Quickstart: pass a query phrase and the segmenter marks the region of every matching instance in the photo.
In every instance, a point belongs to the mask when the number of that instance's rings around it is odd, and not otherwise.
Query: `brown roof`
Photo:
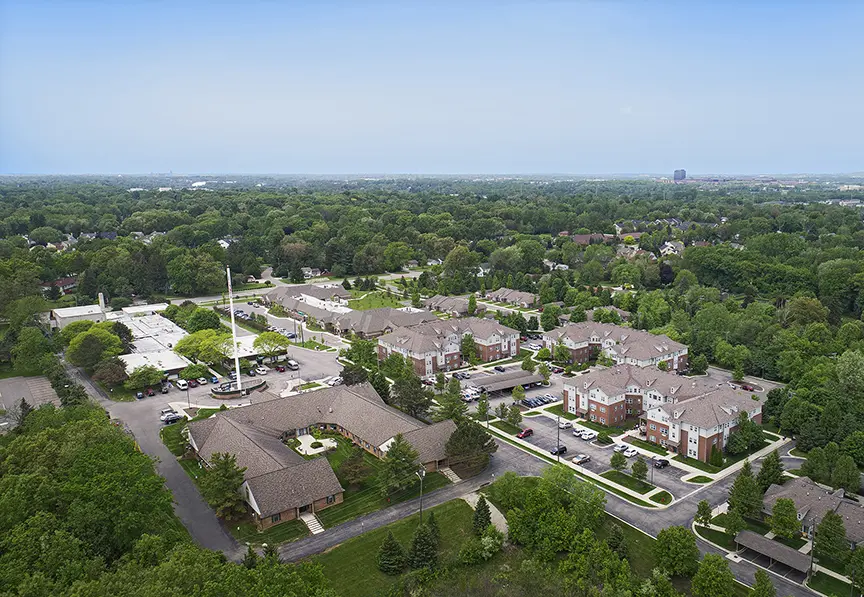
[[[744,530],[739,533],[735,538],[736,543],[740,546],[748,548],[801,572],[807,572],[810,568],[810,556],[802,553],[777,541],[767,538],[752,531]]]
[[[255,477],[246,480],[254,500],[260,511],[260,516],[265,517],[309,504],[316,500],[343,492],[343,490],[327,459],[322,457],[311,460],[304,460],[295,466],[278,470]]]
[[[706,383],[700,378],[688,378],[654,368],[643,368],[629,364],[621,364],[606,368],[598,369],[569,380],[565,380],[565,385],[573,386],[578,390],[587,391],[598,387],[608,396],[619,396],[625,394],[628,388],[635,387],[644,391],[654,391],[661,395],[669,397],[677,402],[703,395],[717,389],[716,385]]]
[[[857,544],[864,542],[864,508],[858,503],[845,498],[843,489],[832,490],[816,483],[807,477],[798,477],[786,481],[783,485],[772,484],[763,497],[763,510],[770,513],[778,499],[791,499],[794,503],[804,525],[811,526],[819,523],[828,511],[833,511],[843,518],[848,540]]]
[[[503,336],[519,335],[518,331],[503,325],[492,319],[471,317],[456,319],[432,321],[408,328],[400,328],[379,338],[379,343],[395,347],[414,354],[439,353],[448,342],[448,337],[456,335],[460,338],[465,334],[470,333],[477,341],[486,342],[494,335]]]
[[[351,331],[368,335],[376,335],[391,331],[399,327],[407,327],[417,325],[424,322],[437,320],[436,316],[426,311],[420,310],[409,311],[387,307],[373,309],[358,310],[336,316],[334,320],[336,327],[343,332]]]
[[[675,404],[664,404],[659,407],[677,423],[693,425],[703,429],[710,429],[735,422],[741,413],[761,408],[761,401],[753,394],[732,389],[724,386],[704,395],[679,402]]]
[[[655,335],[646,331],[612,324],[593,322],[580,322],[567,325],[549,332],[545,336],[548,341],[555,342],[562,338],[567,338],[576,343],[600,343],[605,342],[613,344],[607,350],[622,359],[629,358],[641,361],[659,358],[674,352],[685,350],[686,346],[671,339],[664,335]]]
[[[418,453],[418,459],[420,463],[425,463],[442,460],[447,457],[445,450],[446,444],[452,434],[456,429],[456,424],[450,419],[422,427],[404,434],[403,436],[412,446]]]

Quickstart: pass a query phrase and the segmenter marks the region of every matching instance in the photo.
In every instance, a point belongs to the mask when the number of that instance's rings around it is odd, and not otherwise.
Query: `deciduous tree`
[[[735,578],[728,566],[727,562],[722,556],[715,554],[706,554],[699,566],[691,585],[691,591],[694,597],[733,597],[735,593]]]

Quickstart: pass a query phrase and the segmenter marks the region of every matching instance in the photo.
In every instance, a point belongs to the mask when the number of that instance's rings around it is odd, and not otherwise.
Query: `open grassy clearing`
[[[604,472],[601,476],[611,481],[641,494],[645,494],[655,489],[655,486],[643,481],[637,479],[628,474],[614,470]]]
[[[356,298],[349,300],[348,305],[351,309],[358,310],[365,310],[384,307],[399,308],[404,306],[396,296],[379,291],[371,291],[366,293],[360,298]]]
[[[663,456],[667,456],[668,452],[660,446],[656,444],[637,438],[629,437],[626,442],[641,448],[655,453]]]
[[[713,478],[702,475],[696,475],[683,480],[686,482],[691,483],[703,484],[712,482]]]
[[[506,433],[509,433],[514,435],[520,432],[522,429],[505,421],[498,420],[489,424]]]
[[[244,544],[249,543],[256,546],[264,544],[273,545],[294,541],[309,535],[308,527],[299,519],[282,522],[259,533],[254,523],[248,520],[240,522],[230,522],[225,524],[238,543]]]

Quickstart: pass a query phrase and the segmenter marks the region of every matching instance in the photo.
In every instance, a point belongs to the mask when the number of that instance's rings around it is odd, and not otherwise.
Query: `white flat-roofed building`
[[[95,305],[87,305],[54,309],[50,313],[51,326],[56,327],[61,329],[73,322],[80,321],[86,321],[101,322],[106,320],[106,315],[103,307],[97,304]]]
[[[170,350],[162,350],[140,353],[132,353],[119,356],[119,358],[126,366],[127,373],[131,374],[135,369],[145,366],[152,366],[168,375],[175,374],[187,366],[192,363],[184,357]]]

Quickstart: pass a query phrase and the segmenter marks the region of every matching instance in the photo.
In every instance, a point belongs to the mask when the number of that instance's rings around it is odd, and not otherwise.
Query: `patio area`
[[[303,455],[308,456],[318,454],[337,447],[337,442],[331,438],[324,438],[317,440],[311,435],[306,435],[298,436],[297,439],[299,443],[296,447],[296,450]],[[321,446],[313,448],[312,445],[315,442],[319,442]]]

